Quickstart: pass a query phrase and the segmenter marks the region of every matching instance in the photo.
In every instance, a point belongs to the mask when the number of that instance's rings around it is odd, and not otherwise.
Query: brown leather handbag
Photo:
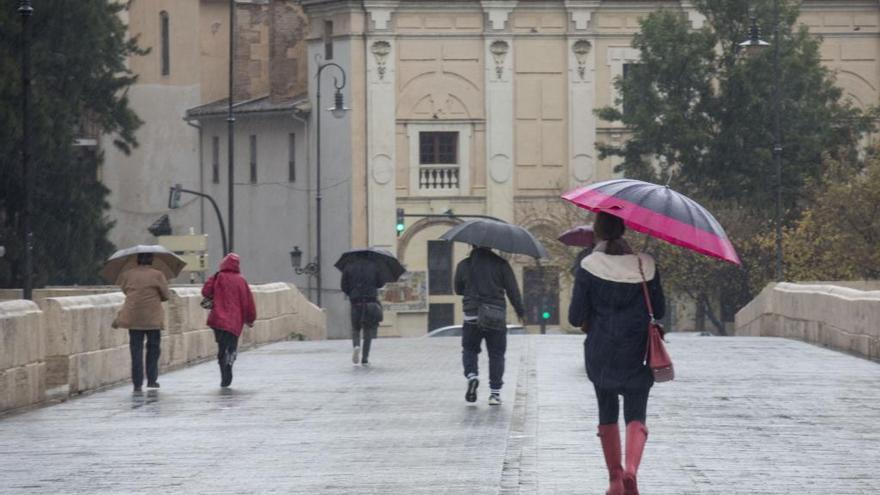
[[[663,337],[665,333],[661,324],[655,320],[654,313],[647,285],[642,267],[642,263],[641,258],[638,258],[644,296],[650,319],[648,327],[648,340],[645,360],[650,368],[653,374],[655,382],[662,382],[674,380],[674,370],[671,358],[666,350]]]

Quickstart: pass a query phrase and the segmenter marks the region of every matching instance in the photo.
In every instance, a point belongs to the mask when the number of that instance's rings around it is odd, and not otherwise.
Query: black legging
[[[619,416],[619,395],[623,395],[624,405],[624,419],[627,424],[633,421],[639,421],[644,424],[646,420],[646,413],[649,391],[649,389],[633,391],[627,390],[620,391],[600,389],[594,386],[598,403],[599,413],[599,424],[614,424],[618,422]]]

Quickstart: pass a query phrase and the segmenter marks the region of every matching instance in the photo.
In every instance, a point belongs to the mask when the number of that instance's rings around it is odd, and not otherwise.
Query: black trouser
[[[649,389],[629,390],[610,390],[600,389],[594,386],[599,408],[599,424],[617,424],[619,417],[619,395],[623,395],[624,407],[624,419],[627,424],[633,421],[638,421],[644,424],[646,421],[646,413],[649,391]]]
[[[354,347],[361,347],[361,362],[368,362],[372,338],[373,339],[377,337],[378,329],[378,323],[372,324],[366,321],[366,312],[367,304],[374,301],[352,301],[351,307],[352,341]],[[363,342],[360,341],[363,334]]]
[[[505,358],[507,339],[507,330],[486,330],[474,323],[465,322],[462,331],[462,360],[465,376],[478,375],[478,356],[481,351],[482,342],[485,338],[487,351],[489,356],[490,380],[490,390],[500,390],[503,385],[503,377],[505,365]]]
[[[147,342],[146,361],[146,372],[148,384],[156,382],[158,378],[158,362],[161,350],[160,345],[161,331],[157,329],[153,330],[129,330],[130,342],[131,364],[131,374],[134,387],[142,387],[144,376],[144,340],[146,337]]]
[[[237,354],[237,348],[239,337],[227,331],[217,329],[213,329],[215,337],[215,341],[218,346],[218,351],[217,355],[218,363],[222,366],[227,365],[231,366],[233,363]]]

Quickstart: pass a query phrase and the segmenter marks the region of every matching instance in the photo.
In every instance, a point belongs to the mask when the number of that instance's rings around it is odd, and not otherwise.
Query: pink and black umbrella
[[[570,229],[562,233],[558,238],[559,241],[568,246],[591,247],[595,244],[593,229],[589,226],[579,226]]]
[[[709,211],[694,201],[668,187],[631,179],[615,179],[578,188],[563,194],[562,198],[582,208],[595,212],[604,212],[621,218],[629,228],[694,251],[739,265],[740,259],[722,227]]]

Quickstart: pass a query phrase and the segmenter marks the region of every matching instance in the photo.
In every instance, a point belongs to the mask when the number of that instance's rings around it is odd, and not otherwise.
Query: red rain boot
[[[626,469],[623,477],[624,495],[639,495],[637,483],[637,473],[648,434],[648,430],[644,424],[638,421],[633,421],[627,424],[626,431]]]
[[[606,465],[609,472],[609,487],[605,495],[624,495],[624,488],[622,479],[623,473],[623,468],[621,462],[621,444],[619,427],[617,423],[598,425],[598,435],[600,438]]]

